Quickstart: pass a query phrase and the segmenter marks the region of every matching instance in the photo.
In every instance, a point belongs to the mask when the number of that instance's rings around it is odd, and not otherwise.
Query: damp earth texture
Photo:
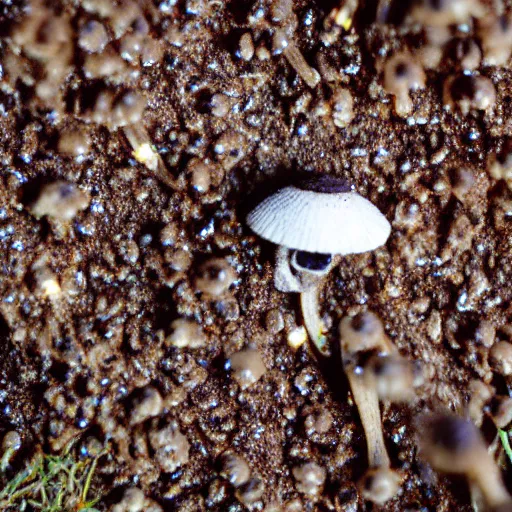
[[[1,511],[220,512],[441,511],[506,510],[512,478],[508,433],[512,427],[512,6],[511,0],[365,0],[51,0],[14,0],[0,4],[0,507]],[[344,181],[379,209],[392,226],[388,241],[373,251],[337,258],[317,300],[332,355],[320,358],[307,336],[297,294],[280,292],[274,287],[275,246],[254,234],[245,223],[248,213],[269,195],[293,182],[299,173],[318,173]],[[341,358],[339,324],[360,317],[374,319],[389,360],[355,349]],[[367,440],[361,417],[381,436],[379,476],[392,487],[379,495]],[[424,419],[450,410],[470,439],[440,433],[447,420]],[[447,464],[423,456],[418,436],[427,427],[431,444],[449,455]],[[485,482],[472,477],[473,448],[490,469]],[[299,254],[301,263],[322,269],[332,261],[327,256]],[[395,373],[407,384],[408,398],[395,400]],[[369,360],[378,370],[370,384],[362,376]],[[364,344],[367,335],[357,322],[346,323]],[[465,462],[451,468],[451,452]],[[354,399],[353,385],[365,399]]]

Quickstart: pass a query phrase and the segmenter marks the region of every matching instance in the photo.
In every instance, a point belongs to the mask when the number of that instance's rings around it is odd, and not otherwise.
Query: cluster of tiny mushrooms
[[[330,356],[325,327],[319,312],[319,295],[327,276],[343,256],[371,251],[385,244],[391,232],[390,224],[382,213],[369,201],[354,191],[346,181],[326,175],[314,173],[307,176],[269,196],[249,213],[247,220],[249,227],[261,237],[277,245],[274,285],[279,291],[300,293],[301,309],[308,335],[322,356]],[[368,454],[368,468],[359,485],[364,498],[382,506],[400,490],[401,476],[391,468],[391,462],[384,442],[379,401],[404,402],[413,398],[415,388],[423,383],[423,376],[420,368],[400,355],[397,348],[386,335],[381,321],[373,312],[365,311],[353,317],[347,316],[342,319],[339,326],[342,364],[351,388],[365,434]],[[489,453],[477,427],[469,421],[446,412],[424,415],[421,422],[420,448],[424,458],[435,468],[443,472],[463,474],[468,478],[472,491],[477,492],[492,510],[512,510],[512,500],[501,479],[500,470]]]

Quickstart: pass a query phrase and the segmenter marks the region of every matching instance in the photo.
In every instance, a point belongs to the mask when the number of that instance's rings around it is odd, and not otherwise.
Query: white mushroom
[[[279,246],[276,256],[275,286],[278,290],[286,292],[299,292],[301,296],[301,306],[305,324],[311,339],[323,355],[328,355],[329,351],[324,334],[324,325],[319,316],[318,296],[325,278],[338,260],[339,256],[370,251],[384,244],[388,239],[391,228],[386,218],[372,203],[352,190],[345,180],[325,175],[315,174],[293,185],[283,188],[267,198],[251,211],[247,218],[248,226],[261,237]]]

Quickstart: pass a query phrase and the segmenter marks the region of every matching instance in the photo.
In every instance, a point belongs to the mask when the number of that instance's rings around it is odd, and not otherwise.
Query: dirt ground
[[[449,77],[461,74],[460,61],[450,56],[448,42],[439,65],[426,71],[426,87],[412,93],[413,111],[397,116],[393,95],[383,87],[383,62],[404,49],[415,55],[426,45],[423,28],[406,24],[407,3],[392,2],[388,24],[376,23],[376,3],[363,1],[344,29],[327,18],[339,2],[307,0],[292,2],[297,25],[292,38],[310,65],[320,71],[319,84],[310,88],[282,53],[272,51],[278,22],[270,0],[177,0],[125,2],[55,0],[42,3],[3,2],[0,8],[0,406],[0,436],[15,429],[22,437],[22,447],[12,462],[12,473],[22,467],[37,446],[56,453],[77,435],[84,446],[94,438],[111,448],[99,462],[93,486],[105,497],[96,508],[108,511],[127,487],[136,486],[167,511],[305,510],[473,511],[465,479],[435,474],[418,456],[414,421],[423,410],[444,406],[464,415],[471,397],[471,380],[493,385],[499,395],[510,395],[510,382],[488,365],[489,345],[510,339],[512,290],[512,196],[507,183],[488,170],[494,154],[507,156],[506,137],[512,135],[512,75],[508,65],[478,65],[475,71],[494,83],[496,100],[492,108],[447,108],[442,86]],[[331,274],[322,297],[322,312],[330,322],[331,359],[318,358],[306,343],[294,350],[287,341],[302,323],[297,295],[278,292],[273,286],[274,246],[253,235],[244,220],[253,205],[301,171],[315,171],[345,178],[378,207],[393,225],[389,243],[373,252],[345,257]],[[384,433],[393,466],[404,476],[400,493],[380,508],[363,500],[356,485],[367,468],[365,436],[341,366],[336,327],[342,317],[369,309],[384,319],[385,330],[405,358],[422,362],[427,379],[411,405],[382,404]],[[75,185],[88,196],[69,221],[36,214],[34,205],[45,186],[60,179]],[[267,371],[244,390],[229,365],[231,356],[250,345],[259,351]],[[325,486],[317,496],[299,492],[293,468],[312,461],[326,470]],[[189,453],[168,466],[162,463],[151,435],[169,427]],[[222,475],[221,455],[231,449],[250,466],[250,484],[238,488]],[[199,343],[177,348],[170,339],[171,322],[182,317],[199,324]],[[348,90],[354,105],[349,123],[338,127],[333,114],[338,90]],[[217,296],[210,288],[227,275],[205,267],[214,258],[235,272]],[[475,23],[451,28],[451,37],[479,40]],[[139,421],[133,417],[149,391],[159,404]],[[486,417],[482,429],[490,443],[497,432]],[[145,141],[155,165],[136,152]],[[459,169],[469,170],[469,187],[456,176]],[[327,418],[327,428],[315,427],[317,417]],[[501,457],[504,477],[511,483],[506,461]]]

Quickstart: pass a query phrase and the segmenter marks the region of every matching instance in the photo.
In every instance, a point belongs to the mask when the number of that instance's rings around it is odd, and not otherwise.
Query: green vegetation
[[[509,437],[509,432],[506,431],[501,429],[498,429],[499,435],[504,449],[511,463],[512,463],[512,448],[510,444]]]
[[[99,501],[99,497],[89,498],[91,483],[99,457],[106,452],[101,452],[97,456],[79,459],[72,443],[59,455],[45,455],[41,453],[36,454],[26,468],[15,475],[3,488],[0,492],[0,511],[22,512],[26,510],[35,510],[43,512],[100,512],[93,506]]]

